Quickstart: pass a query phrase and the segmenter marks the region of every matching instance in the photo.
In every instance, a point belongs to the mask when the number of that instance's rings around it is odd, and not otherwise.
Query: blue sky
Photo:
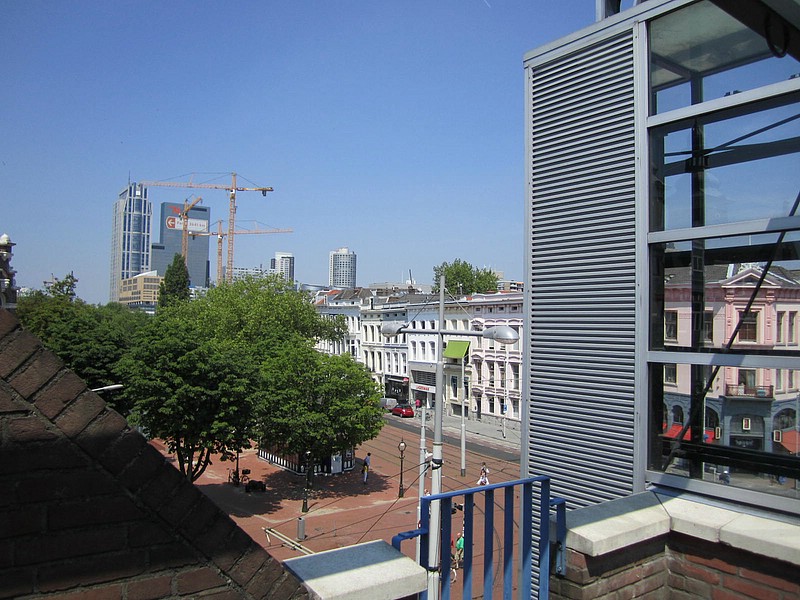
[[[432,283],[434,265],[460,258],[478,266],[502,270],[508,278],[523,278],[524,214],[524,85],[522,59],[526,52],[593,23],[595,0],[417,0],[206,2],[3,0],[0,9],[0,229],[14,240],[17,285],[41,288],[43,280],[75,271],[79,297],[96,304],[108,301],[110,231],[113,202],[128,180],[194,179],[226,184],[235,170],[244,185],[271,186],[276,190],[265,198],[257,193],[239,193],[237,221],[242,227],[293,228],[292,234],[238,236],[236,266],[266,265],[277,250],[292,252],[296,258],[296,278],[303,283],[327,283],[328,252],[345,245],[358,254],[358,285],[406,279],[410,270],[419,283]],[[203,204],[211,207],[212,220],[228,217],[226,192],[203,190]],[[153,205],[188,198],[194,190],[150,188]]]

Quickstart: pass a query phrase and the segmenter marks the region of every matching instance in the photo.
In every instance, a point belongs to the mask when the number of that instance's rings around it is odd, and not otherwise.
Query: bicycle
[[[247,483],[250,479],[249,475],[251,471],[250,469],[242,469],[241,472],[237,469],[228,469],[228,482],[236,486]]]

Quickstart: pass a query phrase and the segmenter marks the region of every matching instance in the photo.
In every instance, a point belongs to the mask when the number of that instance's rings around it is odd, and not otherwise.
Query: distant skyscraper
[[[205,206],[195,206],[189,210],[188,216],[187,229],[189,233],[188,242],[188,269],[191,287],[209,287],[209,243],[210,237],[206,235],[190,235],[194,233],[209,233],[210,208]],[[175,254],[180,254],[182,250],[182,232],[183,224],[181,216],[183,205],[169,202],[161,202],[159,229],[159,243],[152,243],[152,251],[151,268],[157,272],[159,276],[164,277],[167,268],[173,261]]]
[[[276,252],[275,257],[270,260],[270,269],[272,273],[280,274],[283,278],[292,283],[294,282],[294,258],[293,254],[284,252]]]
[[[329,286],[333,288],[343,289],[356,287],[356,254],[345,247],[330,252],[329,271]]]
[[[147,197],[147,188],[140,184],[129,182],[128,186],[121,191],[114,205],[111,254],[110,285],[110,300],[114,302],[119,301],[120,281],[150,270],[151,254],[151,228],[152,206]]]

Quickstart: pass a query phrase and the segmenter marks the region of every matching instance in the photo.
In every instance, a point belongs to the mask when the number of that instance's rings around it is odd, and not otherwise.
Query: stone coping
[[[646,491],[623,498],[567,512],[567,548],[595,557],[664,535],[676,532],[712,542],[723,544],[759,555],[800,565],[800,525],[700,502],[695,498],[662,495],[652,491]]]
[[[394,600],[413,596],[427,589],[427,574],[424,568],[382,540],[369,542],[290,559],[283,562],[284,566],[300,579],[312,598],[316,600]]]

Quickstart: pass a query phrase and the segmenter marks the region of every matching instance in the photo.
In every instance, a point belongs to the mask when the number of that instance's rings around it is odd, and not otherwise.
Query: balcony
[[[746,397],[762,399],[774,399],[774,386],[770,385],[766,386],[747,386],[743,384],[726,384],[726,396],[731,397]]]

